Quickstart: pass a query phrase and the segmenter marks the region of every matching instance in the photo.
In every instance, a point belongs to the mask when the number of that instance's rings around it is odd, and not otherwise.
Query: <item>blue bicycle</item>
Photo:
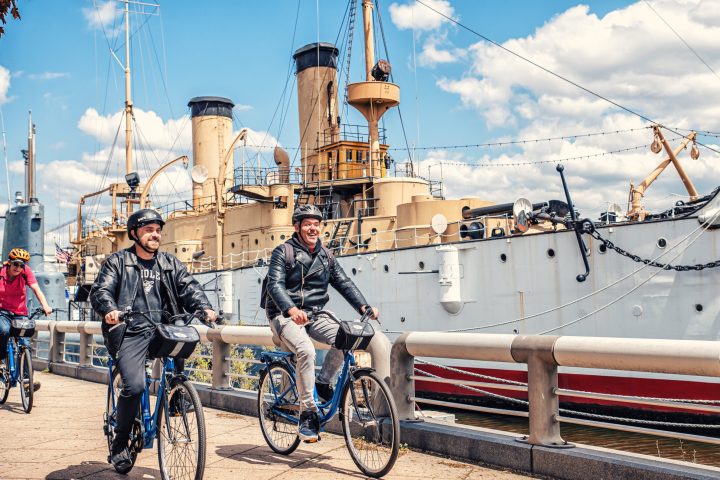
[[[21,401],[25,413],[30,413],[33,406],[33,398],[34,390],[33,381],[32,350],[30,346],[18,341],[18,338],[28,338],[33,336],[35,331],[35,318],[44,311],[38,307],[29,317],[12,317],[5,315],[11,322],[10,335],[7,345],[7,365],[0,370],[0,404],[4,404],[8,398],[10,389],[19,385]]]
[[[146,385],[136,419],[131,429],[129,446],[132,460],[130,466],[116,469],[119,473],[126,474],[133,468],[138,454],[145,448],[152,448],[156,437],[158,441],[158,459],[162,480],[199,480],[203,477],[206,458],[206,430],[202,404],[195,388],[185,375],[175,371],[176,365],[191,355],[199,339],[197,331],[188,324],[195,318],[201,318],[202,312],[194,314],[184,314],[171,317],[168,322],[156,327],[155,339],[151,345],[148,362],[153,358],[161,358],[162,370],[159,378],[152,378],[150,364],[146,363]],[[116,424],[116,401],[123,388],[121,375],[114,365],[113,358],[108,359],[109,380],[106,411],[104,415],[104,429],[110,451]],[[133,315],[144,315],[148,313],[131,311],[121,314],[121,320],[131,323]],[[156,393],[155,408],[151,408],[151,388]]]
[[[389,473],[397,458],[399,449],[399,424],[396,408],[388,386],[371,368],[357,368],[352,350],[356,348],[362,349],[368,344],[373,332],[370,328],[370,335],[363,338],[347,334],[339,335],[335,347],[344,351],[344,363],[331,399],[318,405],[321,428],[338,413],[346,443],[353,461],[364,474],[377,478]],[[261,355],[261,361],[266,365],[260,375],[258,397],[258,415],[263,436],[272,450],[280,454],[289,455],[300,445],[297,429],[299,418],[299,406],[293,354],[288,352],[266,352]],[[343,331],[368,329],[366,314],[358,321],[345,323],[355,327]],[[340,320],[329,312],[317,310],[310,319],[321,313],[327,315],[340,324]],[[315,391],[316,404],[319,399]]]

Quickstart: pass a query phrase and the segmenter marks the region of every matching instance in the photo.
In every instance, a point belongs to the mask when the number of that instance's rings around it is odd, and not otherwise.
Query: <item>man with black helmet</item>
[[[216,315],[198,282],[189,274],[181,262],[171,254],[159,251],[162,229],[165,223],[160,215],[153,209],[141,209],[130,216],[127,223],[128,237],[135,242],[130,248],[111,254],[103,265],[91,290],[90,299],[93,309],[102,319],[102,333],[109,353],[113,356],[122,379],[123,387],[117,403],[117,424],[111,450],[111,461],[116,468],[131,467],[131,460],[128,448],[129,433],[140,404],[145,385],[145,361],[150,343],[155,333],[154,324],[161,323],[163,310],[173,315],[204,310],[206,323],[213,327]],[[120,313],[127,309],[148,313],[134,316],[132,322],[120,322]]]
[[[315,308],[322,309],[329,300],[328,285],[332,285],[360,314],[371,308],[373,318],[378,319],[378,310],[368,305],[364,297],[327,248],[323,246],[319,238],[322,213],[315,205],[302,205],[295,210],[292,219],[295,232],[290,240],[274,249],[268,271],[266,313],[272,330],[295,355],[297,363],[296,376],[301,411],[298,435],[303,441],[312,443],[319,440],[319,420],[313,392],[315,386],[320,397],[328,401],[332,395],[331,381],[336,375],[343,362],[343,353],[334,348],[328,352],[316,382],[314,372],[316,353],[311,339],[326,344],[333,345],[339,328],[338,324],[327,316],[319,315],[310,324],[308,314]],[[288,252],[293,258],[289,262]]]

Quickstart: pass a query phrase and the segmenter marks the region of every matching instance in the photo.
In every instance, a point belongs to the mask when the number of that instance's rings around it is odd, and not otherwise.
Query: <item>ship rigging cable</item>
[[[539,64],[534,61],[519,54],[491,39],[485,36],[453,18],[448,16],[420,0],[416,0],[416,2],[446,19],[452,23],[465,30],[508,53],[575,87],[610,104],[615,106],[628,113],[638,117],[652,124],[659,124],[659,123],[644,115],[620,104],[608,98],[581,85],[574,81]],[[696,141],[697,144],[706,148],[716,153],[720,153],[720,150]],[[665,128],[674,133],[679,135],[679,133],[666,127]]]

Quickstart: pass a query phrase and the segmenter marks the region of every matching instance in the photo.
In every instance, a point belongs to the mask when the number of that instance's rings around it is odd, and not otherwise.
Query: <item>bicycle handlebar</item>
[[[215,322],[211,322],[208,325],[206,313],[202,310],[190,313],[183,313],[170,316],[168,312],[164,311],[148,311],[132,310],[128,307],[127,309],[119,314],[118,319],[121,323],[127,320],[132,320],[133,315],[141,315],[146,316],[151,313],[160,312],[164,320],[167,319],[167,323],[185,326],[189,325],[194,319],[198,319],[202,323],[211,328],[216,328]]]
[[[313,321],[321,314],[325,315],[329,317],[333,320],[339,323],[341,320],[332,312],[326,310],[322,310],[317,307],[313,307],[313,311],[308,314],[309,319]],[[373,312],[371,307],[368,306],[358,321],[363,322],[369,321]]]

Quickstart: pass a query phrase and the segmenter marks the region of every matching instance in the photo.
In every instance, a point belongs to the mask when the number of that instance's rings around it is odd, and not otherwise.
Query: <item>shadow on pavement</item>
[[[110,464],[104,462],[90,461],[76,465],[72,465],[60,470],[54,471],[45,476],[45,480],[63,480],[86,479],[98,480],[109,479],[141,479],[152,480],[161,478],[160,472],[156,469],[152,469],[145,467],[136,466],[126,475],[122,475],[116,472]]]
[[[217,447],[215,452],[218,456],[252,465],[276,465],[281,464],[293,469],[302,469],[315,468],[335,473],[339,475],[353,476],[359,478],[365,478],[359,471],[346,469],[332,466],[329,462],[333,461],[333,458],[322,454],[315,454],[305,451],[296,451],[287,456],[275,453],[268,447],[249,444],[237,444],[233,445],[221,445]]]

